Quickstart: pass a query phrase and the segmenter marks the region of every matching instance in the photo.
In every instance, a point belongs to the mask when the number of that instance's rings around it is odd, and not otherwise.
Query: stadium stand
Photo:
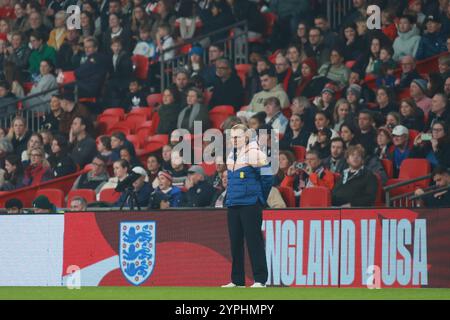
[[[44,33],[42,42],[29,25],[29,16],[25,15],[23,23],[16,23],[12,8],[0,8],[0,17],[10,22],[2,40],[9,48],[15,35],[20,33],[22,42],[3,55],[0,84],[5,93],[0,98],[0,169],[5,179],[0,179],[0,206],[13,197],[21,199],[27,207],[38,194],[45,194],[59,207],[65,205],[64,199],[79,176],[95,168],[90,165],[77,172],[32,186],[21,183],[25,173],[49,169],[54,175],[55,169],[74,159],[76,152],[92,152],[95,144],[99,153],[108,157],[108,173],[114,174],[113,163],[120,158],[119,149],[124,146],[130,150],[130,168],[141,166],[156,177],[147,166],[148,155],[157,154],[162,167],[184,183],[188,163],[174,164],[170,158],[171,143],[170,134],[177,129],[187,128],[186,120],[197,119],[209,120],[212,128],[226,130],[238,123],[244,123],[255,129],[266,126],[282,131],[283,147],[296,156],[291,169],[303,163],[305,178],[304,185],[279,189],[288,207],[327,207],[332,205],[332,191],[310,186],[311,166],[305,158],[306,150],[318,150],[321,160],[342,161],[336,176],[343,178],[352,173],[347,167],[343,150],[337,159],[329,141],[339,135],[347,146],[360,144],[366,151],[365,167],[376,177],[377,189],[376,207],[385,205],[384,187],[402,183],[401,187],[390,189],[388,197],[405,195],[432,184],[431,178],[416,179],[430,174],[435,167],[450,167],[450,81],[449,38],[450,12],[434,12],[432,6],[423,6],[420,13],[409,10],[408,6],[385,1],[381,12],[397,12],[393,25],[387,30],[360,30],[353,23],[363,21],[362,10],[327,12],[343,6],[306,6],[301,14],[312,18],[307,23],[284,17],[290,9],[288,0],[269,7],[264,1],[254,1],[258,12],[246,13],[232,1],[217,1],[222,6],[218,17],[213,17],[211,8],[195,0],[196,32],[190,35],[177,20],[186,13],[179,11],[178,0],[160,0],[153,10],[144,10],[145,18],[139,22],[132,20],[134,3],[122,17],[123,26],[110,27],[105,17],[94,13],[91,29],[74,30],[68,35],[66,27],[54,27],[55,12],[66,9],[66,2],[49,11],[46,3],[41,2],[41,15],[47,18],[36,30]],[[399,59],[395,50],[403,40],[398,19],[405,15],[426,17],[426,21],[412,27],[417,34],[420,54],[405,47]],[[246,97],[234,108],[226,92],[216,99],[224,103],[208,106],[219,80],[224,87],[238,75]],[[125,140],[119,147],[113,138],[110,146],[99,147],[98,137],[114,132],[123,132]],[[52,138],[61,135],[68,141],[63,157],[52,149]],[[191,108],[187,91],[192,86],[203,92],[203,100]],[[225,56],[231,63],[230,78],[221,75],[224,71],[215,67],[215,60]],[[277,97],[283,104],[280,113],[271,116],[271,106],[264,103],[268,97]],[[41,167],[31,158],[31,150],[36,147],[43,149],[46,155]],[[87,136],[77,136],[78,129],[72,122],[78,117],[85,119]],[[416,99],[410,86],[413,81],[422,85],[426,98]],[[217,165],[201,163],[209,179],[217,178]],[[119,195],[106,188],[99,197],[112,204]],[[156,21],[148,38],[141,33],[147,20]],[[363,109],[370,109],[371,123],[367,126],[359,115]],[[159,7],[168,7],[167,26],[161,23]],[[409,130],[404,138],[392,134],[400,124]],[[79,190],[67,198],[80,195],[92,202],[92,192]],[[268,90],[264,77],[268,72],[277,82]],[[387,86],[392,95],[386,99],[375,90]],[[440,16],[436,32],[427,24]],[[400,106],[404,99],[412,102],[412,111]],[[207,106],[208,114],[197,114],[200,104]],[[56,40],[53,34],[64,30],[65,37]],[[31,36],[38,39],[31,49],[27,47]],[[51,70],[40,70],[43,59],[47,62]],[[11,169],[12,154],[21,160]],[[281,65],[278,55],[286,56],[287,65]],[[76,98],[74,107],[67,102],[71,94]],[[161,134],[161,124],[169,128],[169,134]],[[193,142],[198,133],[191,132],[192,136],[183,138]],[[303,123],[298,123],[293,114],[301,114]],[[28,107],[31,101],[38,101],[38,108]],[[16,117],[24,124],[20,128],[12,118]],[[188,76],[173,77],[180,70]],[[31,138],[33,133],[39,133],[38,142]],[[236,113],[234,109],[242,104],[248,104]],[[121,41],[112,43],[112,33]],[[192,144],[195,155],[202,151]],[[325,23],[317,23],[319,17],[325,17]],[[307,27],[305,33],[300,32],[302,24]],[[432,126],[442,124],[441,132]],[[388,134],[382,138],[380,127]],[[365,7],[371,1],[360,1]],[[429,41],[432,32],[436,42]],[[48,83],[58,84],[48,88]]]

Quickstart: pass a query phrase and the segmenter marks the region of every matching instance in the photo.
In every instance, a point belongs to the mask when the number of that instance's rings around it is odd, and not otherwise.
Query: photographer
[[[447,168],[450,167],[450,140],[448,130],[448,125],[442,121],[436,121],[432,126],[430,134],[422,133],[417,136],[414,141],[414,146],[409,156],[411,158],[425,158],[430,162],[433,167],[439,165]]]
[[[127,189],[132,187],[132,189],[136,196],[137,203],[131,203],[135,200],[130,197],[130,193],[126,190],[122,192],[120,198],[115,204],[115,206],[133,207],[136,205],[140,208],[144,208],[148,205],[148,200],[152,191],[152,188],[148,182],[148,177],[147,173],[144,168],[140,167],[134,167],[132,170],[132,174],[140,175],[130,186],[126,186]]]
[[[330,171],[324,168],[322,164],[317,151],[311,150],[306,153],[305,163],[296,163],[288,169],[287,175],[283,180],[281,184],[282,187],[286,187],[293,188],[297,199],[301,196],[301,193],[304,188],[320,186],[326,187],[331,190],[334,188],[334,174]]]
[[[182,191],[177,187],[172,185],[172,181],[173,179],[169,172],[165,171],[160,171],[158,174],[158,178],[159,184],[157,188],[153,192],[150,196],[149,209],[165,209],[179,207],[181,206],[182,196]]]

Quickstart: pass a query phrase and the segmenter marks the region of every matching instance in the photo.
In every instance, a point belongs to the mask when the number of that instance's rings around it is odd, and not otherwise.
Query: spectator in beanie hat
[[[346,93],[346,98],[350,105],[351,109],[352,112],[356,114],[360,111],[366,108],[366,106],[362,104],[361,100],[361,96],[362,90],[361,86],[357,84],[352,84],[347,88]]]
[[[337,89],[335,85],[333,83],[329,83],[325,85],[325,86],[322,90],[320,96],[315,98],[313,103],[318,109],[319,110],[326,112],[329,118],[332,118],[333,110],[334,112],[335,102],[335,97]]]
[[[150,196],[149,205],[149,209],[163,209],[179,207],[181,206],[182,197],[182,193],[181,189],[177,187],[172,185],[173,179],[172,175],[166,171],[160,171],[158,174],[158,187],[154,190]]]
[[[56,209],[55,205],[51,203],[47,197],[43,195],[39,195],[33,202],[32,205],[34,209],[34,213],[40,213],[38,214],[47,213],[56,213]]]
[[[431,108],[431,100],[427,95],[428,90],[427,87],[428,82],[426,80],[422,79],[415,79],[411,82],[410,87],[410,94],[411,96],[414,100],[419,108],[427,115],[429,112]]]

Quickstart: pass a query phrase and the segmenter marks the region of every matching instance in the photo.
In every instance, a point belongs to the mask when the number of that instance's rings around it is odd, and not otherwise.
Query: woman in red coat
[[[25,169],[24,180],[23,182],[25,186],[34,186],[46,181],[50,180],[54,177],[49,163],[45,158],[45,151],[41,148],[35,148],[31,150],[30,157],[30,165]]]

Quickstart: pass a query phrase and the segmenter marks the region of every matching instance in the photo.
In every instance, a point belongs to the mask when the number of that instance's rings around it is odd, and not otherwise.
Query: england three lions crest
[[[120,223],[119,261],[121,270],[126,279],[133,285],[138,286],[147,280],[153,272],[155,260],[155,249],[156,243],[155,239],[156,235],[156,221],[142,221],[140,222],[124,222]]]

